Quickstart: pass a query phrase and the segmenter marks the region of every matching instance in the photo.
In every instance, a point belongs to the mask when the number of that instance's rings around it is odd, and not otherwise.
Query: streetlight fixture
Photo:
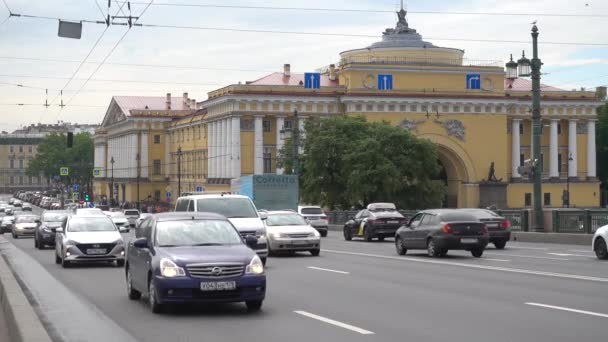
[[[521,77],[531,77],[532,81],[532,124],[533,144],[531,169],[531,173],[533,177],[534,191],[534,218],[532,227],[534,231],[544,231],[543,226],[543,217],[541,196],[542,192],[542,165],[540,164],[541,154],[541,96],[540,98],[541,87],[540,83],[542,63],[538,56],[538,41],[539,31],[537,26],[533,25],[531,34],[533,39],[533,56],[532,61],[525,57],[525,52],[522,52],[522,56],[516,63],[512,60],[506,64],[507,74],[508,77],[516,78],[515,73],[515,66],[517,66],[517,74]]]
[[[113,205],[114,199],[114,175],[113,170],[115,161],[112,155],[110,162],[111,164],[111,179],[110,198],[110,207],[114,206]]]
[[[177,151],[178,161],[177,169],[178,177],[178,196],[181,196],[181,163],[182,151],[181,146],[179,146]]]

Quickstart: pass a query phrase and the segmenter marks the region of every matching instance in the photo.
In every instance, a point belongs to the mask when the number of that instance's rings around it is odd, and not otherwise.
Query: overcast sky
[[[252,80],[274,71],[281,71],[283,63],[291,63],[293,72],[305,72],[337,62],[341,51],[363,47],[379,40],[385,27],[394,27],[397,15],[387,12],[398,9],[399,0],[170,0],[155,0],[138,22],[146,24],[284,31],[296,31],[372,35],[379,38],[235,32],[191,29],[140,27],[132,28],[97,72],[91,75],[127,30],[126,26],[110,26],[104,34],[105,25],[84,23],[81,40],[57,37],[58,21],[13,17],[5,22],[9,12],[0,0],[0,34],[0,130],[10,131],[31,123],[51,123],[59,120],[82,123],[101,123],[112,95],[148,95],[163,96],[167,91],[179,96],[185,91],[198,100],[204,100],[208,91],[230,84]],[[608,43],[608,0],[498,0],[406,0],[409,24],[435,45],[464,49],[466,59],[506,61],[510,52],[518,58],[524,48],[531,56],[531,43],[470,42],[465,39],[530,41],[530,22],[538,20],[541,42]],[[568,89],[584,87],[591,88],[608,84],[608,46],[547,45],[539,47],[544,67],[543,83]],[[13,13],[77,20],[104,20],[94,0],[5,0]],[[168,3],[237,6],[264,6],[351,9],[378,11],[347,12],[168,6],[160,5]],[[457,12],[530,13],[522,16],[456,15],[415,13],[426,11]],[[138,0],[131,7],[134,17],[142,12],[149,0]],[[99,43],[73,80],[66,85],[79,66],[79,62],[85,58],[98,39]],[[566,17],[544,16],[539,14],[570,14],[601,15],[605,17]],[[194,67],[194,68],[125,66],[117,63]],[[64,88],[63,101],[71,103],[60,111],[58,91]],[[97,0],[103,12],[107,12],[107,0]],[[117,13],[120,4],[112,0],[111,14]],[[49,88],[48,102],[56,99],[47,110],[43,105]],[[30,60],[21,58],[52,59],[64,61]],[[89,77],[90,81],[74,96]],[[17,87],[13,84],[21,84],[32,88]]]

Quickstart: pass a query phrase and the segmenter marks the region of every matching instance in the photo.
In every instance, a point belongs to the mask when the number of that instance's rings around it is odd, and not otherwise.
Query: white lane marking
[[[365,335],[371,335],[375,333],[352,325],[351,325],[331,319],[313,314],[305,311],[294,311],[294,313],[314,319],[342,328]]]
[[[588,253],[592,254],[594,253],[593,251],[585,250],[568,250],[569,252],[582,253]]]
[[[599,313],[595,312],[581,310],[564,307],[550,305],[537,303],[527,302],[529,303],[524,303],[527,305],[540,307],[558,310],[577,313],[593,316],[605,318],[608,318],[608,314]]]
[[[360,256],[384,259],[416,262],[433,264],[457,266],[468,268],[489,270],[506,272],[524,274],[534,275],[567,279],[584,280],[604,283],[608,283],[608,278],[604,278],[561,273],[557,273],[511,268],[510,268],[460,263],[420,258],[386,256],[382,255],[362,253],[324,249],[325,252],[329,253]]]
[[[510,260],[503,259],[499,259],[485,258],[481,258],[480,260],[494,261],[503,262],[510,262]]]
[[[509,246],[508,249],[521,249],[538,250],[548,250],[548,248],[531,247],[513,246]]]
[[[550,255],[551,255],[567,257],[568,256],[583,257],[587,258],[591,256],[589,255],[574,254],[562,253],[546,253]]]
[[[485,252],[484,255],[503,256],[516,257],[523,258],[542,259],[548,260],[567,261],[569,261],[569,259],[561,258],[545,257],[535,256],[526,255],[512,254],[489,253]]]
[[[350,272],[348,272],[336,270],[329,269],[316,267],[310,266],[306,267],[309,269],[310,269],[322,271],[333,272],[333,273],[346,274],[350,274]]]

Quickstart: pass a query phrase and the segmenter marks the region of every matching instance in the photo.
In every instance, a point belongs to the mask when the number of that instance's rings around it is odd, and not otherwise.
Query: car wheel
[[[119,267],[124,267],[125,263],[125,261],[123,260],[117,260],[116,262],[116,266]]]
[[[66,260],[64,259],[66,258],[62,258],[61,260],[61,264],[63,268],[69,268],[70,266],[70,262]]]
[[[352,239],[352,235],[349,228],[345,226],[343,229],[344,240],[345,239],[347,241],[351,241]]]
[[[381,236],[383,235],[379,236],[378,237],[378,241],[382,241],[381,242],[385,240],[385,236]]]
[[[127,288],[128,298],[132,300],[137,300],[141,298],[141,292],[137,291],[138,290],[133,289],[132,284],[131,274],[129,265],[128,267],[127,265],[126,278],[126,282]]]
[[[608,259],[608,251],[606,241],[602,238],[600,237],[596,239],[594,246],[594,250],[597,258],[601,260],[603,260]]]
[[[395,243],[396,251],[398,255],[404,255],[407,253],[407,249],[404,246],[402,239],[398,236],[395,239]]]
[[[472,256],[476,258],[480,258],[483,254],[484,250],[483,248],[475,248],[471,250],[471,252]]]
[[[256,312],[260,311],[262,306],[263,302],[262,300],[257,300],[255,301],[247,301],[246,304],[248,312]]]
[[[366,225],[364,228],[364,240],[368,242],[371,242],[373,238],[371,231]]]
[[[328,232],[326,231],[321,231],[320,233],[321,237],[327,237]]]
[[[319,256],[320,254],[320,249],[312,249],[314,250],[310,250],[311,255],[314,256]]]
[[[154,282],[152,277],[150,277],[148,284],[148,301],[150,308],[153,313],[161,313],[162,311],[162,305],[158,303],[158,301],[156,295],[156,291]]]
[[[449,250],[445,249],[441,251],[440,257],[444,257],[447,256],[448,252],[448,251]]]
[[[435,241],[432,238],[427,241],[427,252],[430,257],[438,257],[441,255],[441,251],[440,250],[436,245]]]
[[[506,241],[497,241],[493,243],[495,247],[495,248],[500,250],[504,249],[506,245]]]
[[[261,258],[260,258],[262,262],[262,263],[265,267],[267,261],[267,257],[263,257]]]

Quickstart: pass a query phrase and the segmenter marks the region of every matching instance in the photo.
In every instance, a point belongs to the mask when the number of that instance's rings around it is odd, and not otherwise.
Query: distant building
[[[29,190],[40,189],[46,182],[42,176],[30,177],[25,174],[26,169],[29,163],[37,153],[37,146],[43,139],[45,134],[38,133],[36,134],[0,134],[0,190],[4,193],[11,193],[17,190]]]
[[[36,134],[41,133],[48,134],[55,133],[60,134],[70,132],[77,134],[86,132],[92,135],[94,134],[99,125],[93,124],[80,124],[60,121],[56,124],[30,124],[29,126],[25,126],[20,129],[14,131],[13,133],[18,134]]]

